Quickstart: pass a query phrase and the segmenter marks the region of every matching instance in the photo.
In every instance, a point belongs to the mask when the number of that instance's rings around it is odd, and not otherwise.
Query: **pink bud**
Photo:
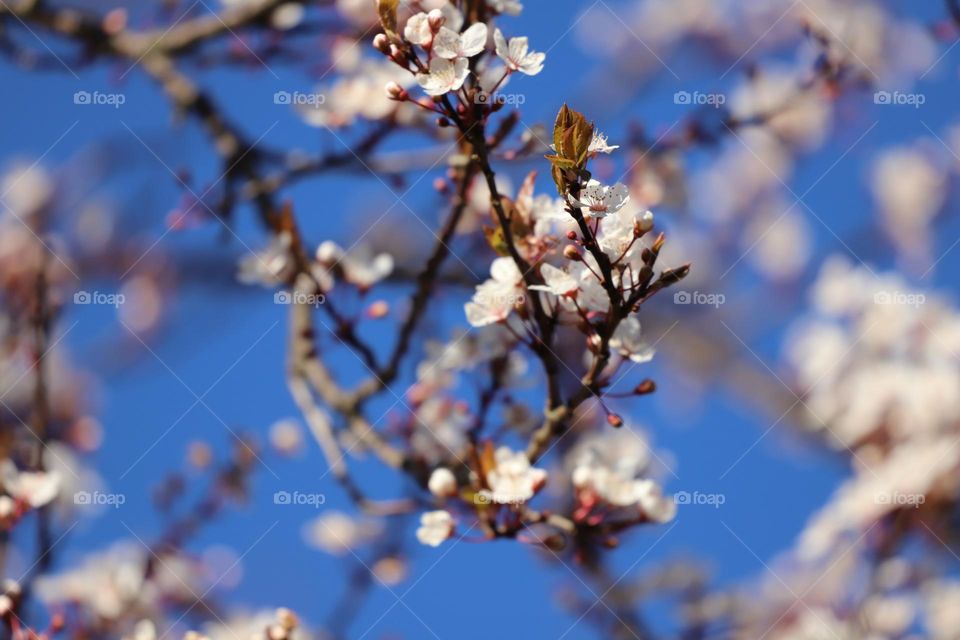
[[[391,99],[400,101],[406,99],[406,92],[396,81],[390,81],[385,86],[386,95]]]
[[[373,45],[376,49],[382,53],[387,54],[390,52],[390,45],[388,37],[383,33],[378,33],[373,40]]]
[[[367,316],[372,319],[379,319],[385,317],[389,312],[390,308],[388,302],[381,300],[379,300],[372,303],[367,310]]]
[[[428,21],[431,29],[434,33],[438,32],[440,28],[445,23],[445,18],[441,10],[437,9],[432,9],[428,15]]]

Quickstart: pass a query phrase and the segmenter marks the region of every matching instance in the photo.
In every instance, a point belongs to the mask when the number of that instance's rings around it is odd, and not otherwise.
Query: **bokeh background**
[[[927,255],[904,256],[878,222],[874,169],[879,155],[894,145],[917,145],[957,169],[956,149],[947,133],[955,123],[959,55],[943,3],[890,0],[877,5],[924,36],[904,49],[921,60],[903,74],[879,70],[876,85],[836,92],[820,138],[771,170],[784,183],[771,207],[790,210],[780,246],[755,248],[740,237],[748,220],[716,220],[734,183],[702,180],[683,201],[655,205],[658,226],[682,240],[670,259],[689,261],[709,292],[725,296],[723,310],[678,306],[669,295],[653,301],[641,316],[660,353],[642,372],[659,383],[655,395],[617,403],[618,411],[649,435],[670,468],[662,479],[667,491],[722,494],[723,505],[681,505],[675,523],[631,532],[611,555],[613,571],[631,579],[667,560],[682,558],[708,566],[718,588],[759,582],[849,471],[846,459],[801,434],[783,356],[790,329],[805,311],[809,286],[827,255],[842,254],[880,270],[900,267],[919,286],[954,292],[959,224],[950,212],[957,196],[948,183]],[[241,205],[224,225],[202,214],[181,228],[171,228],[171,215],[190,199],[181,177],[199,194],[218,179],[222,166],[196,121],[173,115],[164,94],[137,68],[119,64],[77,65],[57,37],[5,21],[22,43],[63,57],[63,68],[25,69],[2,57],[2,164],[38,163],[54,175],[66,217],[78,216],[91,201],[118,213],[115,233],[151,249],[123,279],[83,273],[79,290],[123,292],[143,265],[170,264],[174,277],[156,301],[158,322],[104,306],[69,305],[61,322],[62,337],[75,362],[91,373],[90,394],[104,437],[89,459],[107,489],[127,496],[123,505],[86,514],[57,547],[56,567],[66,566],[119,539],[152,539],[163,526],[152,501],[157,482],[172,470],[186,469],[185,452],[197,440],[226,451],[234,431],[267,443],[269,426],[283,419],[301,420],[285,384],[286,307],[273,304],[273,291],[242,286],[236,280],[237,262],[266,240],[251,208]],[[751,72],[810,63],[803,30],[786,2],[626,2],[618,0],[529,0],[520,16],[499,20],[507,34],[529,36],[532,48],[547,52],[546,68],[538,77],[515,79],[506,90],[523,96],[522,126],[548,125],[564,101],[586,113],[617,144],[673,137],[695,120],[720,129],[720,109],[676,102],[677,91],[733,96]],[[436,549],[419,546],[410,529],[406,535],[407,578],[389,587],[375,586],[363,601],[348,636],[375,638],[598,637],[596,629],[561,604],[564,592],[590,600],[598,596],[568,568],[520,544],[454,541]],[[359,557],[329,555],[305,543],[305,527],[324,510],[352,510],[310,441],[298,455],[283,458],[263,452],[246,504],[231,507],[196,536],[190,549],[226,569],[216,592],[234,608],[292,607],[313,624],[322,624],[346,589]],[[379,249],[414,258],[433,240],[423,223],[437,225],[446,207],[431,183],[445,168],[424,162],[398,177],[382,179],[357,166],[307,179],[285,190],[311,243],[333,238],[348,247],[360,235]],[[193,77],[221,101],[230,117],[265,147],[341,153],[371,125],[363,123],[334,131],[307,125],[291,107],[273,103],[276,91],[311,91],[331,67],[330,39],[320,35],[299,40],[299,60],[187,65]],[[685,173],[707,171],[726,153],[735,179],[740,135],[722,132],[715,141],[682,152]],[[442,287],[427,332],[441,337],[465,323],[461,310],[472,289],[453,285]],[[411,488],[395,475],[361,460],[356,477],[377,496],[400,496]],[[439,145],[414,132],[389,139],[380,150],[396,157]],[[546,174],[546,162],[536,156],[497,167],[513,186],[532,168]],[[74,104],[75,91],[121,92],[126,101],[118,107]],[[921,106],[876,104],[877,88],[917,92],[926,98]],[[273,504],[275,491],[323,492],[322,507]],[[622,176],[636,157],[624,153],[598,164],[598,177],[612,180]],[[800,253],[787,273],[772,278],[756,252],[768,259]],[[131,22],[162,24],[150,2],[128,6]],[[669,631],[677,621],[653,600],[643,605],[655,625]],[[337,370],[358,379],[365,369],[344,349],[335,358]],[[386,283],[376,295],[399,308],[410,286]],[[696,341],[724,340],[731,349],[704,363]],[[381,349],[390,344],[389,323],[365,326],[364,335]],[[486,264],[464,245],[464,264],[483,277]],[[688,18],[700,30],[679,24],[708,4],[717,19]],[[412,380],[409,367],[392,387],[400,397]],[[374,406],[388,416],[403,409],[390,398]],[[8,574],[30,565],[25,557],[9,559]],[[329,8],[311,8],[333,23],[340,18]],[[100,0],[85,5],[101,12],[114,6]],[[550,192],[549,175],[540,175],[538,190]],[[218,10],[201,2],[192,11]]]

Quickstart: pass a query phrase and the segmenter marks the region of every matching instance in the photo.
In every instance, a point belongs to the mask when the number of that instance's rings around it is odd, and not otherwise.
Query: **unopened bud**
[[[652,249],[656,254],[660,251],[665,241],[665,235],[662,231],[657,237],[653,245]]]
[[[407,96],[407,92],[395,81],[391,81],[386,84],[385,89],[386,94],[390,99],[400,101],[405,100]]]
[[[691,266],[688,264],[674,269],[669,269],[662,271],[658,282],[662,283],[663,286],[668,286],[678,282],[688,275]]]
[[[441,117],[437,119],[437,126],[441,128],[449,127],[451,123],[450,122],[446,117]]]
[[[573,241],[577,240],[577,235],[575,231],[571,230],[566,233],[566,237],[570,240]]]
[[[389,312],[389,304],[385,301],[379,300],[372,303],[367,309],[366,314],[369,319],[380,319],[386,316]]]
[[[434,33],[438,32],[440,28],[445,22],[445,18],[441,10],[437,9],[433,9],[428,14],[428,22],[431,29]]]
[[[390,43],[388,37],[383,33],[378,33],[373,39],[373,45],[377,50],[386,55],[390,54]]]
[[[646,379],[641,382],[635,387],[634,392],[637,395],[644,395],[652,393],[656,390],[656,386],[654,381],[650,379]]]
[[[561,552],[566,546],[566,541],[563,535],[555,534],[546,537],[542,541],[545,547],[554,552]]]
[[[579,251],[575,246],[571,245],[567,245],[564,249],[563,254],[568,260],[575,261],[579,261],[582,259],[581,255]]]
[[[49,628],[50,632],[54,634],[58,633],[64,629],[65,625],[65,618],[63,614],[58,612],[53,614],[50,619]]]
[[[623,422],[622,418],[618,415],[613,413],[607,414],[607,423],[614,427],[618,428],[622,426]]]
[[[298,619],[295,613],[291,610],[287,608],[279,608],[276,612],[276,618],[281,627],[288,631],[294,630],[298,625]]]

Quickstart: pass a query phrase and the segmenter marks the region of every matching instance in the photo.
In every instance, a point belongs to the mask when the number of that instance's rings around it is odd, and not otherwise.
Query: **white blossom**
[[[520,14],[523,8],[522,4],[517,0],[489,0],[489,4],[492,9],[498,13],[516,16]]]
[[[291,255],[292,238],[288,232],[274,235],[267,247],[261,251],[247,255],[239,263],[237,278],[243,284],[258,284],[266,286],[271,286],[285,282],[293,272],[294,267]]]
[[[456,495],[457,491],[457,482],[453,473],[447,467],[439,467],[432,472],[428,482],[428,489],[434,496],[442,498]]]
[[[337,267],[341,269],[346,280],[363,289],[367,289],[388,276],[392,273],[394,265],[393,257],[387,253],[374,254],[369,246],[364,244],[352,247],[349,252],[345,252],[340,246],[331,241],[325,241],[317,249],[317,260],[327,268],[332,270]]]
[[[422,513],[420,521],[420,525],[416,532],[416,536],[419,542],[425,545],[433,547],[437,547],[443,542],[451,537],[454,531],[454,524],[453,519],[450,513],[444,510],[438,510]]]
[[[332,510],[324,513],[306,524],[303,530],[304,539],[311,546],[336,556],[341,556],[349,554],[351,550],[375,538],[381,530],[380,522],[368,519],[357,519],[339,511]]]
[[[494,35],[496,53],[504,62],[509,70],[516,71],[532,76],[537,74],[542,70],[546,54],[541,52],[528,52],[528,37],[513,37],[508,43],[500,30],[496,28]]]
[[[603,153],[608,154],[619,148],[619,145],[608,145],[607,136],[599,131],[594,131],[594,133],[590,144],[587,151],[591,154]]]
[[[640,321],[632,315],[621,321],[610,340],[610,346],[634,362],[643,363],[650,361],[653,357],[655,352],[653,347],[643,337]]]
[[[430,26],[428,14],[423,12],[419,12],[408,19],[403,31],[404,37],[410,43],[422,46],[429,45],[433,37],[433,33]]]
[[[629,200],[629,190],[627,186],[621,183],[608,186],[591,179],[580,192],[578,198],[570,198],[572,204],[580,207],[584,216],[596,218],[603,218],[610,214],[618,212]]]
[[[523,300],[522,277],[519,270],[513,260],[509,257],[499,257],[492,262],[491,269],[491,278],[476,287],[476,291],[471,301],[465,305],[466,316],[471,325],[477,327],[488,325],[505,320],[516,305]]]
[[[544,285],[536,285],[530,286],[530,289],[535,290],[547,291],[559,297],[572,296],[578,291],[579,284],[577,279],[565,271],[549,264],[542,264],[540,271],[545,283]]]
[[[542,469],[532,467],[525,453],[512,451],[509,447],[504,446],[497,449],[494,454],[495,467],[488,473],[487,480],[493,502],[500,504],[511,504],[529,501],[547,480],[547,472]]]
[[[55,471],[19,471],[10,459],[0,460],[0,480],[3,486],[3,490],[13,499],[35,509],[44,506],[52,501],[57,496],[60,489],[60,475]]]
[[[433,42],[433,53],[437,56],[447,59],[470,58],[480,53],[485,48],[487,39],[487,26],[482,23],[475,23],[461,34],[445,26],[441,27]]]
[[[439,96],[460,89],[469,73],[468,61],[464,58],[458,58],[452,61],[443,58],[435,57],[430,61],[429,73],[417,73],[416,78],[418,83],[429,96]]]

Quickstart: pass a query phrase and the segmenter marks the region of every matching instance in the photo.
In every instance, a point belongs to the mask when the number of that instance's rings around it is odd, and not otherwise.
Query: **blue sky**
[[[97,349],[103,334],[122,330],[104,308],[70,308],[68,317],[79,322],[68,341],[81,364],[89,362],[101,376],[100,413],[107,438],[92,459],[110,486],[128,495],[126,504],[78,527],[57,562],[62,568],[88,550],[134,532],[145,540],[157,533],[158,521],[148,501],[152,485],[168,471],[180,467],[186,443],[200,438],[222,447],[230,440],[223,424],[264,437],[270,423],[297,413],[285,387],[283,356],[287,329],[284,307],[271,304],[272,292],[225,287],[210,290],[185,277],[166,330],[137,361],[112,365]],[[653,527],[632,533],[614,554],[613,571],[643,573],[662,559],[685,555],[708,560],[720,584],[763,574],[764,562],[788,548],[798,531],[844,473],[844,460],[821,452],[776,429],[758,441],[776,417],[759,414],[715,381],[692,407],[682,372],[661,361],[643,371],[659,381],[659,394],[620,406],[675,460],[676,476],[664,479],[668,490],[724,493],[723,507],[693,506],[681,510],[673,528]],[[192,122],[172,127],[167,101],[139,70],[116,66],[27,74],[3,61],[0,67],[6,91],[0,108],[5,126],[0,162],[42,159],[49,167],[67,167],[64,180],[81,180],[91,146],[106,147],[117,172],[94,186],[94,194],[123,204],[133,232],[151,240],[164,234],[164,219],[182,195],[169,169],[191,168],[198,186],[217,177],[219,169],[203,135]],[[432,550],[412,544],[411,578],[392,589],[376,589],[352,629],[354,638],[370,628],[369,636],[483,638],[509,628],[513,636],[593,638],[593,629],[550,602],[560,582],[590,595],[569,570],[515,543],[476,544],[461,542]],[[228,513],[195,540],[194,550],[225,543],[243,555],[243,579],[225,598],[243,607],[286,605],[320,622],[341,593],[344,562],[303,546],[300,527],[317,513],[310,508],[277,508],[270,499],[276,489],[324,491],[328,508],[350,509],[314,447],[293,463],[267,457],[254,482],[255,503]],[[929,95],[921,113],[862,107],[825,148],[801,159],[792,188],[802,194],[875,119],[883,123],[817,185],[805,201],[840,233],[860,228],[870,208],[863,177],[872,155],[885,145],[940,130],[952,120],[955,73],[957,53],[953,51],[918,88]],[[538,77],[513,80],[511,90],[524,92],[523,121],[549,123],[563,100],[582,98],[600,59],[584,49],[572,23],[585,12],[608,11],[604,2],[562,0],[548,4],[530,1],[522,17],[501,21],[505,33],[528,35],[534,49],[548,49],[547,67]],[[271,146],[340,151],[340,142],[326,132],[307,127],[269,99],[276,90],[310,90],[311,80],[277,63],[270,70],[255,67],[199,75],[251,137]],[[393,205],[396,194],[371,176],[335,174],[304,182],[289,190],[310,239],[350,238],[369,214]],[[593,116],[614,142],[623,137],[630,119],[660,131],[683,115],[669,97],[679,88],[702,86],[721,91],[739,78],[735,72],[716,85],[717,70],[682,58],[674,63],[684,81],[661,74],[625,104]],[[157,251],[200,251],[219,260],[216,277],[228,278],[245,249],[213,223],[164,237]],[[439,201],[429,186],[436,168],[403,199],[424,221],[436,220]],[[776,371],[783,322],[776,322],[750,344],[759,358]],[[127,101],[120,108],[76,106],[71,97],[80,90],[123,91]],[[397,495],[403,487],[395,475],[370,468],[361,483],[377,495]],[[260,246],[263,238],[248,209],[240,210],[233,229],[249,246]],[[462,322],[459,298],[451,291],[437,318],[444,331]],[[884,267],[893,266],[888,247],[867,238],[863,256]],[[817,256],[843,251],[829,231],[815,224]],[[420,227],[405,207],[394,207],[381,224]],[[953,242],[957,225],[947,224],[937,246],[941,252]],[[336,365],[344,371],[361,371],[351,355],[342,352]],[[789,301],[770,313],[792,309],[802,288],[783,290]],[[923,8],[929,19],[939,16],[939,2]],[[956,258],[947,258],[937,273],[949,274]],[[400,396],[410,381],[408,375],[393,386]],[[350,141],[363,134],[360,126],[342,137]],[[370,337],[381,346],[387,343],[374,328]],[[934,275],[927,284],[952,286]],[[670,229],[670,212],[657,218]],[[88,283],[109,290],[115,282]],[[398,300],[402,289],[382,294]],[[746,275],[735,286],[752,286]],[[37,33],[59,52],[50,36]]]

